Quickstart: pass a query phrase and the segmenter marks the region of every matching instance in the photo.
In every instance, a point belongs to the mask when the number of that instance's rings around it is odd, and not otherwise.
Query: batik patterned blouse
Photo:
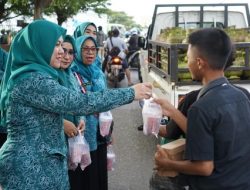
[[[32,73],[28,78],[22,79],[16,83],[10,95],[10,99],[7,112],[7,127],[8,137],[6,142],[0,150],[0,183],[5,190],[29,190],[33,189],[46,190],[65,190],[69,189],[67,169],[67,149],[63,127],[63,114],[84,115],[91,114],[95,112],[106,111],[121,105],[132,102],[134,98],[134,90],[131,88],[117,89],[85,94],[75,92],[62,86],[56,81],[52,79],[49,75],[40,73]]]

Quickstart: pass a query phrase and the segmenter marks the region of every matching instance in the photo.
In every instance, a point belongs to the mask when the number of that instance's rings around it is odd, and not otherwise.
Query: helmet
[[[131,36],[132,35],[138,34],[138,31],[135,29],[133,29],[129,32],[131,32]]]

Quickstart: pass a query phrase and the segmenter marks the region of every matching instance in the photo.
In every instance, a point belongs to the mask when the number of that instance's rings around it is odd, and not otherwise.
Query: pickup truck
[[[186,39],[189,33],[199,28],[212,27],[217,27],[226,31],[234,43],[236,48],[236,59],[233,66],[232,66],[225,72],[225,76],[233,83],[249,90],[250,92],[250,67],[249,63],[250,57],[250,31],[248,27],[250,26],[250,18],[248,4],[242,3],[235,4],[229,3],[231,4],[160,4],[155,6],[151,25],[148,32],[146,53],[147,59],[141,59],[139,71],[143,82],[151,82],[154,86],[153,92],[156,97],[162,97],[166,98],[177,107],[180,98],[189,92],[200,88],[201,84],[192,80],[187,67],[187,62],[186,53],[188,44],[186,43]]]

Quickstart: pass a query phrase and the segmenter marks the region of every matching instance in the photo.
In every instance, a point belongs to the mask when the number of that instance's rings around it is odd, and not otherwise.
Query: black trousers
[[[7,139],[7,133],[0,133],[0,149],[4,143]]]
[[[69,189],[74,190],[108,190],[108,185],[107,164],[107,144],[105,143],[106,144],[98,145],[97,151],[92,151],[90,152],[91,156],[91,164],[84,169],[84,171],[83,172],[80,167],[79,165],[75,171],[69,170],[69,179],[71,188]]]

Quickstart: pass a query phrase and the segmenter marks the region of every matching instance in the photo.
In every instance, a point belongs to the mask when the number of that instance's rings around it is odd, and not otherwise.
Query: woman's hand
[[[131,87],[134,89],[135,93],[135,100],[145,99],[149,99],[152,95],[152,85],[149,83],[141,83],[137,84]]]
[[[64,119],[63,121],[64,127],[64,133],[69,137],[73,137],[77,135],[78,134],[78,130],[76,126],[74,125],[75,124],[69,121]]]
[[[80,121],[77,127],[80,133],[82,133],[85,129],[85,121],[84,120],[80,120]]]

